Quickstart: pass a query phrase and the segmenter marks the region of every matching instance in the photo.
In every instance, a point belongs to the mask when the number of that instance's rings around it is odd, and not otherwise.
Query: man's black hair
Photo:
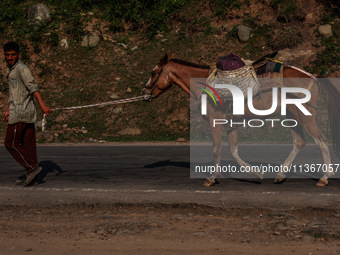
[[[19,53],[20,49],[18,44],[15,42],[12,41],[7,43],[3,46],[3,48],[5,52],[7,51],[11,51],[13,50]]]

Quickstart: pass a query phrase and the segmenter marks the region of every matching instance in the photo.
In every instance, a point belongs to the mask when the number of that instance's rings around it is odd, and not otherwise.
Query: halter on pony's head
[[[157,82],[158,82],[160,78],[165,66],[168,64],[169,60],[173,58],[174,57],[173,53],[172,56],[169,58],[167,54],[164,55],[164,56],[154,68],[151,73],[149,80],[145,86],[142,92],[142,93],[144,96],[144,100],[149,101],[151,101],[153,92],[157,86]]]

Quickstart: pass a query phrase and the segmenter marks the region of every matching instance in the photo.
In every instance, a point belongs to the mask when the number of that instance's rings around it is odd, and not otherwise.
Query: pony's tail
[[[320,77],[318,77],[319,84],[319,88],[321,92],[321,94],[326,103],[328,112],[331,132],[332,137],[332,141],[334,149],[338,156],[340,157],[340,106],[339,101],[340,97],[340,93],[335,86],[331,83],[329,79]]]

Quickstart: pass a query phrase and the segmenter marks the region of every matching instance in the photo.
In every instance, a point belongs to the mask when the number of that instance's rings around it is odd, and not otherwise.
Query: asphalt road
[[[4,147],[0,147],[0,204],[18,204],[33,203],[38,204],[97,203],[194,203],[208,205],[242,207],[288,207],[299,208],[308,206],[340,209],[340,180],[336,178],[330,180],[330,184],[324,188],[316,187],[317,178],[289,179],[281,184],[273,184],[273,178],[265,179],[261,182],[251,179],[242,179],[233,177],[226,179],[220,179],[220,184],[207,188],[201,186],[203,179],[190,178],[190,147],[186,145],[132,145],[38,145],[38,157],[44,170],[39,177],[39,184],[26,188],[14,185],[14,180],[24,172],[18,164],[13,160]],[[266,163],[281,164],[291,149],[291,145],[240,145],[240,154],[245,160],[254,164]],[[296,164],[315,162],[322,162],[321,153],[316,145],[307,145],[296,160]],[[226,151],[224,158],[225,162],[234,162]],[[332,153],[333,163],[340,163],[339,159]]]

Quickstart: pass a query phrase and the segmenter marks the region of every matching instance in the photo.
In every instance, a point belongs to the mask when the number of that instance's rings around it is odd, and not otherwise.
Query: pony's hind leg
[[[305,144],[305,140],[302,127],[299,123],[296,127],[292,127],[291,130],[293,138],[293,148],[289,155],[286,159],[282,165],[281,171],[278,173],[275,179],[274,183],[279,183],[283,182],[286,178],[286,176],[284,172],[286,169],[290,169],[290,165],[291,165],[298,154],[304,146]]]
[[[310,136],[312,136],[314,140],[319,147],[322,152],[324,163],[327,167],[327,169],[316,185],[316,186],[323,187],[327,185],[328,183],[328,178],[329,178],[334,175],[333,169],[332,171],[330,167],[331,165],[331,159],[328,144],[328,140],[323,134],[318,127],[316,123],[315,118],[310,118],[310,120],[307,125],[307,122],[303,125],[306,130]]]
[[[231,128],[231,129],[227,131],[228,136],[228,140],[230,152],[235,161],[242,167],[247,170],[247,169],[251,170],[252,169],[251,165],[242,160],[239,155],[238,150],[238,129],[236,128]],[[249,171],[252,173],[256,175],[256,177],[260,179],[261,181],[263,178],[263,176],[259,169],[258,169],[254,171]]]

